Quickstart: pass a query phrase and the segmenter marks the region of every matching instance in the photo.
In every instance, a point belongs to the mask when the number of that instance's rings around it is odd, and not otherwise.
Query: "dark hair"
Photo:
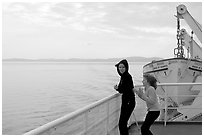
[[[150,85],[151,86],[155,88],[156,91],[157,85],[157,81],[155,77],[149,74],[144,74],[143,77],[146,78],[147,81]]]
[[[120,76],[122,76],[122,75],[119,70],[119,65],[122,64],[124,65],[126,69],[125,72],[126,73],[128,73],[129,68],[128,61],[125,59],[122,60],[114,66],[117,67],[117,71]]]

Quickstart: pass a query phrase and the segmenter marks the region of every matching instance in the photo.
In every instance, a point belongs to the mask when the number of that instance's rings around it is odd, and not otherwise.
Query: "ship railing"
[[[119,93],[116,93],[91,104],[75,111],[68,114],[62,117],[51,122],[41,126],[26,133],[24,134],[27,135],[82,135],[99,134],[118,134],[118,123],[120,108],[121,98]]]
[[[202,102],[202,94],[200,95],[170,95],[166,92],[165,92],[163,98],[164,96],[164,107],[161,107],[161,109],[163,109],[165,111],[164,116],[164,125],[165,127],[168,121],[167,115],[167,111],[171,109],[179,109],[177,108],[186,109],[200,109],[202,113],[202,105],[199,107],[190,107],[184,108],[181,106],[170,106],[169,108],[167,101],[169,97],[199,97],[201,102]],[[167,91],[167,88],[170,86],[202,86],[202,83],[158,83],[157,87],[158,85],[158,87],[161,86],[163,87],[164,91]],[[143,87],[143,85],[137,85],[134,87]],[[202,90],[199,91],[202,92]]]
[[[61,135],[59,134],[66,135],[78,135],[82,134],[86,135],[95,134],[99,135],[100,134],[119,134],[118,125],[118,121],[120,113],[121,97],[120,93],[116,93],[107,97],[82,108],[64,116],[44,125],[41,126],[26,133],[24,134],[29,135],[33,135],[42,134],[46,135],[50,134]],[[158,84],[158,86],[176,86],[195,85],[202,85],[202,83],[161,83],[163,84]],[[133,114],[130,119],[129,124],[137,122],[135,114],[139,112],[133,112]],[[165,112],[167,112],[168,107],[169,106],[165,105]],[[165,97],[165,102],[167,102],[167,93]],[[166,126],[167,119],[165,115],[165,124]],[[138,85],[135,87],[140,87],[143,85]]]

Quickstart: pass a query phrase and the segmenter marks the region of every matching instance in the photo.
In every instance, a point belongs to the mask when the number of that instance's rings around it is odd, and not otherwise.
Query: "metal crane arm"
[[[197,37],[200,41],[202,44],[202,25],[197,22],[190,14],[187,9],[185,5],[179,5],[177,8],[177,17],[181,18],[179,19],[184,19],[196,35]]]
[[[192,36],[189,36],[185,29],[182,29],[180,33],[183,40],[182,45],[187,49],[189,49],[191,57],[191,58],[196,59],[200,59],[201,61],[202,57],[202,48],[195,42],[197,41],[195,41],[190,37]]]

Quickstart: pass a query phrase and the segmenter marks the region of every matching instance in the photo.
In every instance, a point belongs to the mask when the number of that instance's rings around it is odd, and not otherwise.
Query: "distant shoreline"
[[[16,58],[2,59],[3,62],[83,62],[81,63],[86,62],[117,62],[123,59],[127,59],[130,62],[150,62],[154,60],[160,60],[163,58],[155,57],[150,58],[142,57],[128,57],[124,58],[116,58],[100,59],[82,59],[78,58],[64,59],[30,59]]]

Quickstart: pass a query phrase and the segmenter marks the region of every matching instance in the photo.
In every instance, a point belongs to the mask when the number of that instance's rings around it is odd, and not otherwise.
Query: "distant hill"
[[[154,60],[159,60],[163,58],[155,57],[150,58],[142,57],[127,57],[125,58],[115,58],[99,59],[82,59],[78,58],[62,59],[30,59],[16,58],[2,59],[3,62],[117,62],[123,59],[127,59],[130,62],[150,62]]]

